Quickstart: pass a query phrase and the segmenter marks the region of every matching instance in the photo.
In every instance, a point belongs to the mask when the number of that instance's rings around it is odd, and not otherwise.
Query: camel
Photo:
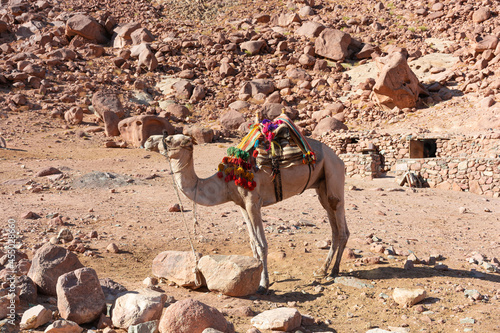
[[[165,140],[167,151],[176,184],[183,193],[197,204],[208,206],[218,205],[231,201],[239,206],[248,228],[250,243],[254,257],[260,260],[263,265],[263,269],[257,293],[267,293],[269,286],[269,280],[267,264],[268,246],[265,235],[261,213],[261,208],[277,203],[274,186],[269,168],[264,167],[255,172],[254,179],[257,185],[252,191],[236,185],[233,181],[226,182],[215,174],[205,179],[201,179],[195,174],[193,159],[193,142],[191,138],[181,134],[168,136]],[[313,275],[320,277],[325,277],[335,253],[338,253],[330,276],[338,275],[342,255],[349,237],[349,232],[345,218],[344,195],[344,163],[329,146],[312,139],[307,139],[316,156],[316,163],[312,169],[309,179],[309,166],[304,164],[281,169],[283,199],[302,193],[307,183],[307,189],[315,189],[319,197],[320,203],[327,212],[332,232],[332,242],[325,262]]]

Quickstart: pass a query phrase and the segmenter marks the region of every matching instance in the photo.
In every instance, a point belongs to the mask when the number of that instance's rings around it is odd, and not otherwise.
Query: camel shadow
[[[354,277],[365,280],[381,280],[388,279],[411,278],[447,277],[454,278],[471,278],[498,283],[500,283],[500,275],[496,274],[492,274],[484,272],[480,272],[474,269],[468,270],[454,269],[450,268],[447,270],[437,270],[430,266],[418,267],[408,270],[398,267],[383,266],[367,270],[359,270],[345,275]]]

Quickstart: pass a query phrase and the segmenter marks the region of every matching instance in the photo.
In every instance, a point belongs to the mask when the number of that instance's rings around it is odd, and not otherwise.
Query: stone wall
[[[498,197],[500,192],[500,133],[494,133],[487,135],[461,136],[413,135],[415,134],[399,135],[380,134],[373,131],[369,132],[357,133],[352,132],[336,133],[320,139],[333,148],[346,164],[346,177],[378,178],[385,173],[400,175],[407,171],[419,172],[430,186],[458,190],[469,191],[475,193]],[[410,144],[411,140],[430,140],[434,142],[436,150],[434,158],[410,158]]]
[[[403,159],[398,161],[394,166],[393,170],[397,176],[401,176],[408,171],[421,175],[430,187],[463,191],[467,191],[478,194],[482,194],[493,197],[500,197],[500,158],[493,159],[475,158],[429,158],[427,159]]]

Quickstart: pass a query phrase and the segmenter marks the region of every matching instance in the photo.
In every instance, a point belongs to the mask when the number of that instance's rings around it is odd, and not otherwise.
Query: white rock
[[[291,331],[297,328],[301,325],[301,319],[302,317],[298,310],[291,308],[278,308],[263,312],[251,319],[251,322],[254,327],[265,330],[270,330]]]
[[[148,289],[143,289],[139,291],[128,292],[117,298],[112,313],[112,322],[115,327],[124,328],[128,328],[129,326],[160,319],[164,304],[168,295]]]
[[[20,324],[21,329],[29,329],[36,328],[45,324],[52,319],[52,311],[46,308],[42,305],[37,305],[25,311],[23,314]]]
[[[84,330],[79,325],[74,322],[67,320],[57,320],[50,325],[45,329],[44,333],[80,333]]]
[[[399,288],[395,288],[393,294],[393,298],[400,306],[409,307],[421,301],[426,298],[426,291],[423,289],[411,289]]]

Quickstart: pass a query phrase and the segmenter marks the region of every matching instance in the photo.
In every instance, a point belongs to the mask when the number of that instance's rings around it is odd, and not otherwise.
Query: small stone
[[[251,319],[252,325],[259,329],[268,330],[288,331],[292,331],[300,326],[301,322],[301,316],[299,312],[295,309],[291,308],[278,308],[276,309],[268,310],[263,312]]]
[[[73,235],[71,231],[69,229],[65,228],[63,229],[61,229],[58,234],[57,239],[62,240],[66,243],[71,242],[73,239]]]
[[[426,291],[423,289],[413,289],[399,288],[395,288],[393,294],[393,300],[401,306],[406,307],[410,307],[415,304],[416,304],[426,298]]]
[[[462,214],[463,214],[467,213],[467,209],[464,207],[460,207],[459,209],[459,213]]]
[[[461,325],[462,324],[475,324],[475,319],[467,317],[460,320]]]
[[[168,212],[169,211],[170,212],[181,212],[181,208],[179,204],[177,203],[173,205],[169,208]]]
[[[115,243],[111,243],[106,247],[106,251],[108,252],[115,253],[119,253],[120,251],[118,247]]]
[[[24,330],[33,329],[43,325],[50,321],[52,318],[52,311],[46,308],[42,305],[37,305],[24,312],[20,323],[20,327]]]

